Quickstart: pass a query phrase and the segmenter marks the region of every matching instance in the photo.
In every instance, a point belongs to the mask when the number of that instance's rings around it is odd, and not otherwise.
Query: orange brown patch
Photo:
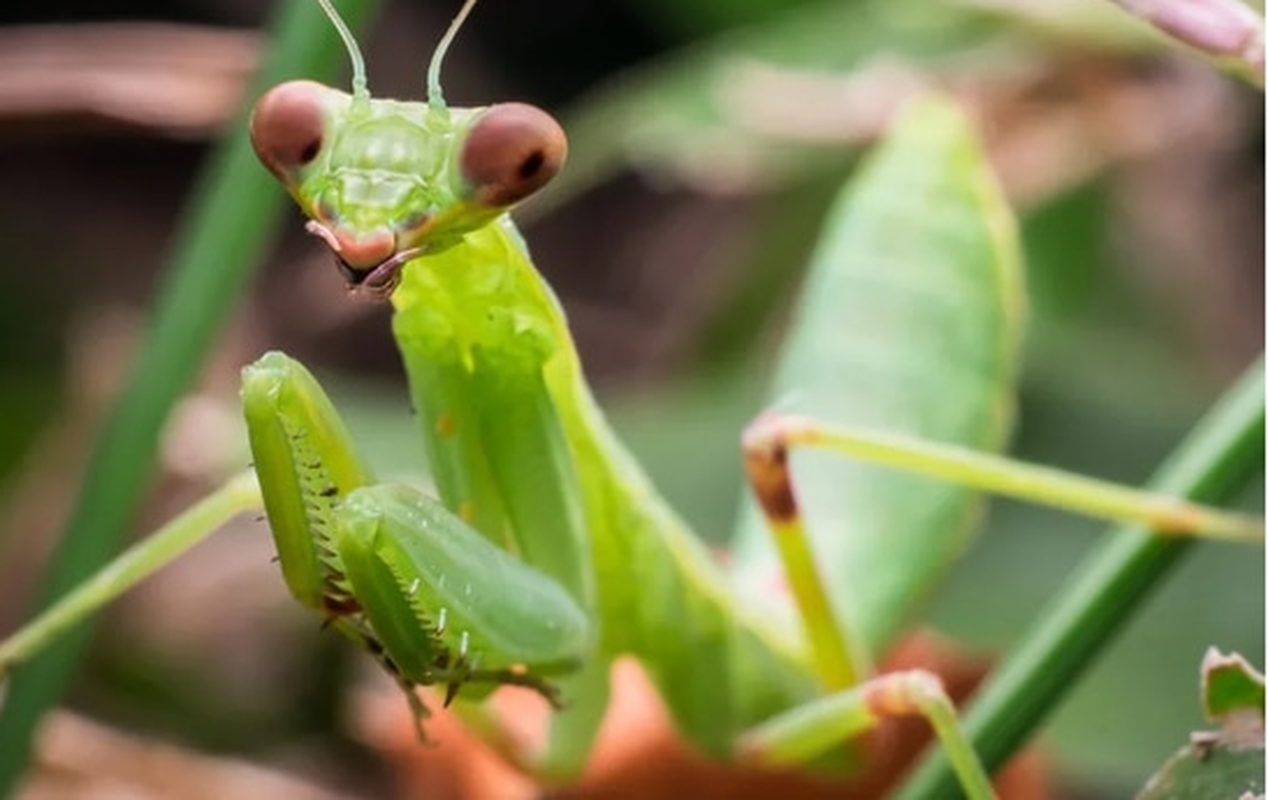
[[[573,785],[549,788],[551,798],[585,800],[683,796],[711,800],[743,800],[781,796],[804,798],[884,798],[932,739],[928,724],[917,718],[888,719],[866,742],[867,772],[843,781],[812,777],[799,772],[727,764],[705,758],[678,737],[655,690],[636,663],[622,659],[613,670],[613,698],[586,771]],[[489,797],[520,798],[540,797],[544,789],[464,729],[452,715],[439,715],[432,725],[434,747],[418,748],[408,711],[398,704],[374,704],[375,714],[362,715],[362,734],[396,764],[400,796],[465,799]],[[986,662],[964,656],[943,640],[930,634],[916,634],[897,648],[884,665],[884,671],[926,669],[939,676],[957,703],[972,693],[986,672]],[[504,746],[529,747],[540,738],[548,710],[542,700],[528,692],[501,691],[492,699],[498,715],[509,728]],[[1022,754],[999,772],[994,782],[1000,797],[1045,800],[1053,796],[1041,759],[1033,754]],[[396,721],[386,725],[385,716]]]
[[[456,423],[452,414],[448,413],[442,413],[437,419],[435,426],[435,431],[438,436],[445,438],[452,436],[456,429]]]

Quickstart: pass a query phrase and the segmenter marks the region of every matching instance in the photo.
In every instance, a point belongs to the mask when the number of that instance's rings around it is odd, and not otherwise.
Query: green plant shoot
[[[295,199],[355,294],[393,303],[393,332],[403,359],[437,498],[410,487],[380,485],[361,459],[331,403],[302,364],[272,352],[244,371],[242,395],[259,485],[286,584],[299,603],[373,655],[405,690],[419,724],[428,712],[413,691],[419,684],[444,686],[447,698],[478,699],[501,684],[528,687],[558,707],[544,752],[512,755],[543,775],[572,776],[583,767],[608,701],[608,673],[616,657],[633,656],[648,673],[683,736],[708,755],[783,764],[816,760],[888,715],[919,714],[931,722],[969,798],[990,797],[991,787],[936,677],[920,671],[874,676],[872,664],[890,646],[928,582],[957,556],[980,489],[1177,533],[1262,541],[1262,521],[996,457],[1008,431],[1022,323],[1020,260],[1012,218],[962,118],[945,103],[927,102],[908,112],[829,215],[835,232],[821,245],[800,317],[847,319],[837,341],[809,345],[781,369],[780,392],[849,383],[854,394],[846,409],[812,408],[809,415],[767,412],[744,435],[745,462],[765,531],[739,540],[735,574],[727,574],[663,500],[612,432],[590,393],[560,305],[534,266],[507,211],[548,183],[566,161],[567,138],[547,112],[517,102],[466,110],[446,106],[440,90],[439,63],[474,0],[467,1],[432,57],[425,103],[371,98],[356,44],[327,0],[318,0],[345,39],[353,63],[352,94],[303,80],[280,84],[258,100],[250,123],[251,141],[261,161]],[[806,482],[812,449],[870,462]],[[942,356],[915,364],[887,350],[891,326]],[[0,644],[0,670],[30,652]],[[815,304],[827,296],[858,298],[848,311]],[[796,624],[768,609],[782,603],[796,613]],[[824,511],[823,498],[845,501],[847,511]]]

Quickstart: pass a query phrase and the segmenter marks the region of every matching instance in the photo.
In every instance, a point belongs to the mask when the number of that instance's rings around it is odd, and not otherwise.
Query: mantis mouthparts
[[[374,266],[369,268],[353,265],[343,256],[347,243],[327,226],[311,219],[305,227],[308,232],[321,238],[335,254],[338,267],[348,283],[348,288],[352,294],[378,301],[386,301],[399,283],[401,267],[409,261],[424,254],[426,247],[417,246],[397,251]]]

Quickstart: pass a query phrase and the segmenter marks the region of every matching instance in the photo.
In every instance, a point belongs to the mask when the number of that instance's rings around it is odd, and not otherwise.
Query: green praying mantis
[[[545,112],[517,103],[462,110],[445,105],[438,78],[444,51],[475,2],[468,0],[433,56],[424,104],[370,98],[356,44],[327,0],[319,0],[344,38],[354,65],[351,95],[306,80],[282,84],[258,100],[250,129],[256,153],[309,217],[308,229],[326,242],[354,293],[392,302],[393,321],[438,498],[410,486],[378,484],[321,388],[301,364],[275,352],[245,370],[242,392],[258,487],[248,477],[232,482],[222,513],[263,499],[285,582],[296,600],[375,657],[403,688],[421,728],[427,711],[414,689],[438,684],[449,701],[479,700],[500,685],[526,686],[559,707],[543,752],[507,754],[525,768],[555,778],[579,772],[607,705],[609,668],[616,657],[632,654],[649,674],[683,735],[710,756],[743,756],[772,764],[812,762],[888,714],[921,713],[933,723],[969,797],[990,797],[990,782],[956,725],[953,710],[934,677],[918,672],[874,676],[871,662],[898,627],[918,585],[963,544],[955,534],[920,540],[917,547],[939,551],[922,570],[875,553],[889,534],[873,534],[857,556],[842,551],[841,528],[817,509],[827,494],[854,501],[861,492],[893,492],[886,513],[895,529],[944,525],[953,533],[973,511],[972,497],[954,487],[869,482],[860,466],[825,489],[792,481],[790,452],[820,448],[939,478],[1166,529],[1254,539],[1263,529],[1255,520],[998,459],[962,448],[997,449],[1004,438],[1022,314],[1018,255],[1009,215],[957,114],[940,104],[911,111],[867,170],[840,213],[868,201],[867,187],[904,179],[910,192],[892,202],[929,204],[928,225],[947,227],[946,262],[970,261],[976,272],[940,274],[934,283],[953,303],[972,302],[983,312],[974,329],[948,328],[932,313],[926,336],[944,351],[942,416],[913,423],[903,397],[885,394],[886,375],[909,367],[885,360],[886,305],[923,299],[900,262],[928,254],[889,250],[889,261],[866,263],[839,256],[882,234],[859,224],[823,246],[823,260],[845,260],[848,270],[817,273],[815,279],[883,285],[855,324],[881,326],[870,347],[787,366],[780,384],[794,389],[815,383],[832,356],[850,368],[826,377],[881,386],[871,401],[892,415],[878,421],[864,408],[847,427],[832,413],[762,415],[744,434],[745,461],[764,526],[751,519],[736,547],[736,577],[728,576],[661,498],[610,430],[589,391],[560,306],[532,263],[507,211],[545,185],[566,160],[565,134]],[[147,557],[137,556],[64,607],[81,612],[154,567]],[[802,622],[798,627],[761,607],[763,596],[741,588],[785,585]],[[167,541],[167,558],[213,525],[195,510]],[[856,505],[856,528],[885,523]],[[23,648],[0,645],[0,666],[16,661]],[[812,308],[818,287],[809,288],[806,314],[845,312]]]

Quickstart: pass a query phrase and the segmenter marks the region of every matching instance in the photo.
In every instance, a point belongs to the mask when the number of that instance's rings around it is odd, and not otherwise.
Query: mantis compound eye
[[[519,103],[505,103],[491,106],[481,114],[469,132],[460,155],[461,174],[472,188],[472,200],[493,207],[509,206],[536,192],[558,173],[567,155],[567,140],[562,128],[549,114],[533,106]]]
[[[254,106],[249,127],[251,142],[260,160],[278,179],[287,184],[293,183],[296,170],[312,162],[321,152],[326,126],[323,98],[329,90],[317,82],[298,80],[281,84],[264,94]]]

